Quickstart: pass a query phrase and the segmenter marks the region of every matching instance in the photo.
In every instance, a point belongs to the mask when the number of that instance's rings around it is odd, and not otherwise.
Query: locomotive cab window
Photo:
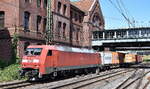
[[[52,50],[49,50],[47,56],[52,56]]]
[[[42,51],[42,48],[27,48],[25,52],[25,55],[30,56],[40,56]]]

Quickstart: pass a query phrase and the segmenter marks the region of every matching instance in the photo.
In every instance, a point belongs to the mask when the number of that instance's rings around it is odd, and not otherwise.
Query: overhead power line
[[[134,26],[135,26],[135,20],[133,16],[132,14],[131,16],[131,14],[127,8],[125,6],[124,2],[122,0],[118,0],[116,1],[120,4],[120,8],[122,8],[122,10],[126,15],[130,21],[131,21]]]
[[[130,20],[124,13],[119,3],[118,4],[118,6],[115,3],[112,2],[112,0],[108,0],[117,10],[123,17],[128,23],[130,28],[130,24],[132,27],[135,27],[134,24]],[[119,7],[118,7],[119,6]]]

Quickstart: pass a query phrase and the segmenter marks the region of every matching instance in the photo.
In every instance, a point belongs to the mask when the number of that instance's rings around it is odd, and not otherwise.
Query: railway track
[[[28,86],[33,85],[33,83],[30,83],[26,81],[17,81],[19,82],[15,82],[4,84],[0,84],[0,89],[11,89],[22,88]]]
[[[110,73],[103,75],[99,75],[86,78],[82,79],[77,79],[70,82],[64,83],[60,83],[60,85],[53,86],[55,85],[51,86],[49,85],[38,88],[39,89],[46,89],[44,88],[48,89],[46,88],[51,89],[77,89],[81,88],[86,87],[93,84],[97,82],[103,81],[107,79],[109,79],[113,77],[118,76],[122,74],[124,74],[128,72],[134,71],[134,69],[130,69],[128,70],[124,70]]]
[[[5,83],[0,84],[0,89],[25,89],[27,87],[32,86],[36,86],[40,84],[46,84],[47,82],[46,83],[40,82],[42,83],[38,82],[33,82],[31,83],[27,81],[15,81],[17,82]],[[120,71],[120,69],[116,69],[118,70],[113,73],[118,72]],[[108,72],[105,72],[107,73],[104,73],[105,76]],[[122,68],[122,70],[123,70],[123,69]],[[113,71],[113,70],[112,69],[112,71]],[[50,81],[50,83],[51,83],[51,82]]]
[[[148,85],[150,85],[150,80],[144,85],[143,89],[147,89]]]
[[[141,82],[142,82],[142,78],[147,75],[150,71],[148,71],[144,73],[144,69],[140,69],[142,71],[138,71],[139,69],[115,69],[113,70],[103,72],[105,73],[101,72],[100,71],[100,75],[93,74],[91,75],[86,76],[82,77],[84,76],[77,78],[72,78],[72,80],[70,79],[60,80],[52,82],[40,83],[31,83],[26,81],[22,81],[18,82],[4,84],[0,84],[0,89],[27,89],[25,88],[30,89],[87,89],[88,86],[92,86],[97,83],[106,82],[112,81],[120,76],[120,77],[123,76],[128,73],[133,74],[128,78],[116,88],[112,88],[115,89],[130,89],[132,88],[129,88],[130,86],[136,82],[137,82],[137,87],[136,85],[133,89],[140,89],[142,88],[138,88]],[[148,82],[144,84],[144,88],[142,85],[143,88],[142,89],[144,89],[148,88],[147,87],[150,83],[150,81],[148,81]],[[138,77],[133,77],[136,76]],[[66,81],[69,80],[71,81]]]
[[[137,83],[134,85],[137,85],[133,88],[135,89],[139,89],[139,88],[141,84],[139,83],[142,83],[143,76],[144,78],[149,72],[150,74],[150,71],[146,72],[145,73],[143,68],[142,71],[138,71],[140,72],[136,71],[129,77],[123,82],[118,86],[117,85],[116,89],[131,89],[131,86],[135,83]],[[145,89],[146,89],[147,85],[148,87],[149,82],[142,88]],[[138,83],[135,82],[139,81]],[[138,73],[137,74],[137,72],[138,72]]]

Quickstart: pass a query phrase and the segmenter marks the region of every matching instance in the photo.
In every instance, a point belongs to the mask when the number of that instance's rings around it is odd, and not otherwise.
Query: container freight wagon
[[[91,70],[96,71],[99,69],[101,62],[100,56],[99,53],[96,53],[92,50],[76,48],[61,46],[52,46],[44,45],[38,46],[34,45],[28,47],[25,55],[22,60],[22,66],[21,75],[26,75],[30,78],[29,79],[33,80],[37,78],[42,78],[46,76],[46,75],[50,76],[51,79],[59,74],[64,74],[64,75],[68,72],[74,73],[79,72],[84,72],[88,70]]]
[[[141,55],[136,55],[136,63],[140,63],[144,60],[143,59]]]
[[[105,66],[109,67],[113,67],[120,66],[121,63],[122,65],[125,55],[124,53],[114,52],[100,52],[101,56],[102,64]]]
[[[124,64],[128,65],[128,64],[132,65],[130,64],[135,64],[137,59],[135,58],[137,58],[135,54],[126,54],[124,60]]]

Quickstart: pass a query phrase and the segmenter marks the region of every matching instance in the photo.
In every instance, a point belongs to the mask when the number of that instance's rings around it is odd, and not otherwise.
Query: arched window
[[[96,26],[100,26],[101,25],[100,18],[99,14],[97,13],[95,13],[92,19],[92,21],[95,27]]]
[[[25,30],[29,30],[29,25],[30,17],[30,13],[27,11],[25,11],[24,14],[24,28]]]
[[[0,28],[4,28],[4,24],[5,20],[4,22],[5,18],[5,12],[4,11],[0,11]]]
[[[76,33],[76,39],[78,42],[80,37],[79,36],[80,28],[77,28]]]
[[[37,7],[41,7],[41,0],[37,0]]]
[[[48,4],[47,0],[44,0],[44,4],[43,2],[44,6],[43,4],[44,8],[47,8],[47,4]]]
[[[61,2],[58,2],[57,9],[58,13],[60,13],[61,9],[61,4],[62,6]]]
[[[66,23],[63,23],[63,37],[65,37],[66,29]]]
[[[63,15],[66,15],[66,11],[67,7],[65,4],[63,7]]]
[[[58,21],[58,29],[57,30],[58,36],[59,38],[60,34],[62,26],[62,22]]]
[[[37,19],[36,24],[37,32],[39,32],[41,23],[42,17],[38,15],[37,14]]]
[[[43,33],[46,32],[46,28],[47,20],[48,19],[44,18],[43,23]]]

